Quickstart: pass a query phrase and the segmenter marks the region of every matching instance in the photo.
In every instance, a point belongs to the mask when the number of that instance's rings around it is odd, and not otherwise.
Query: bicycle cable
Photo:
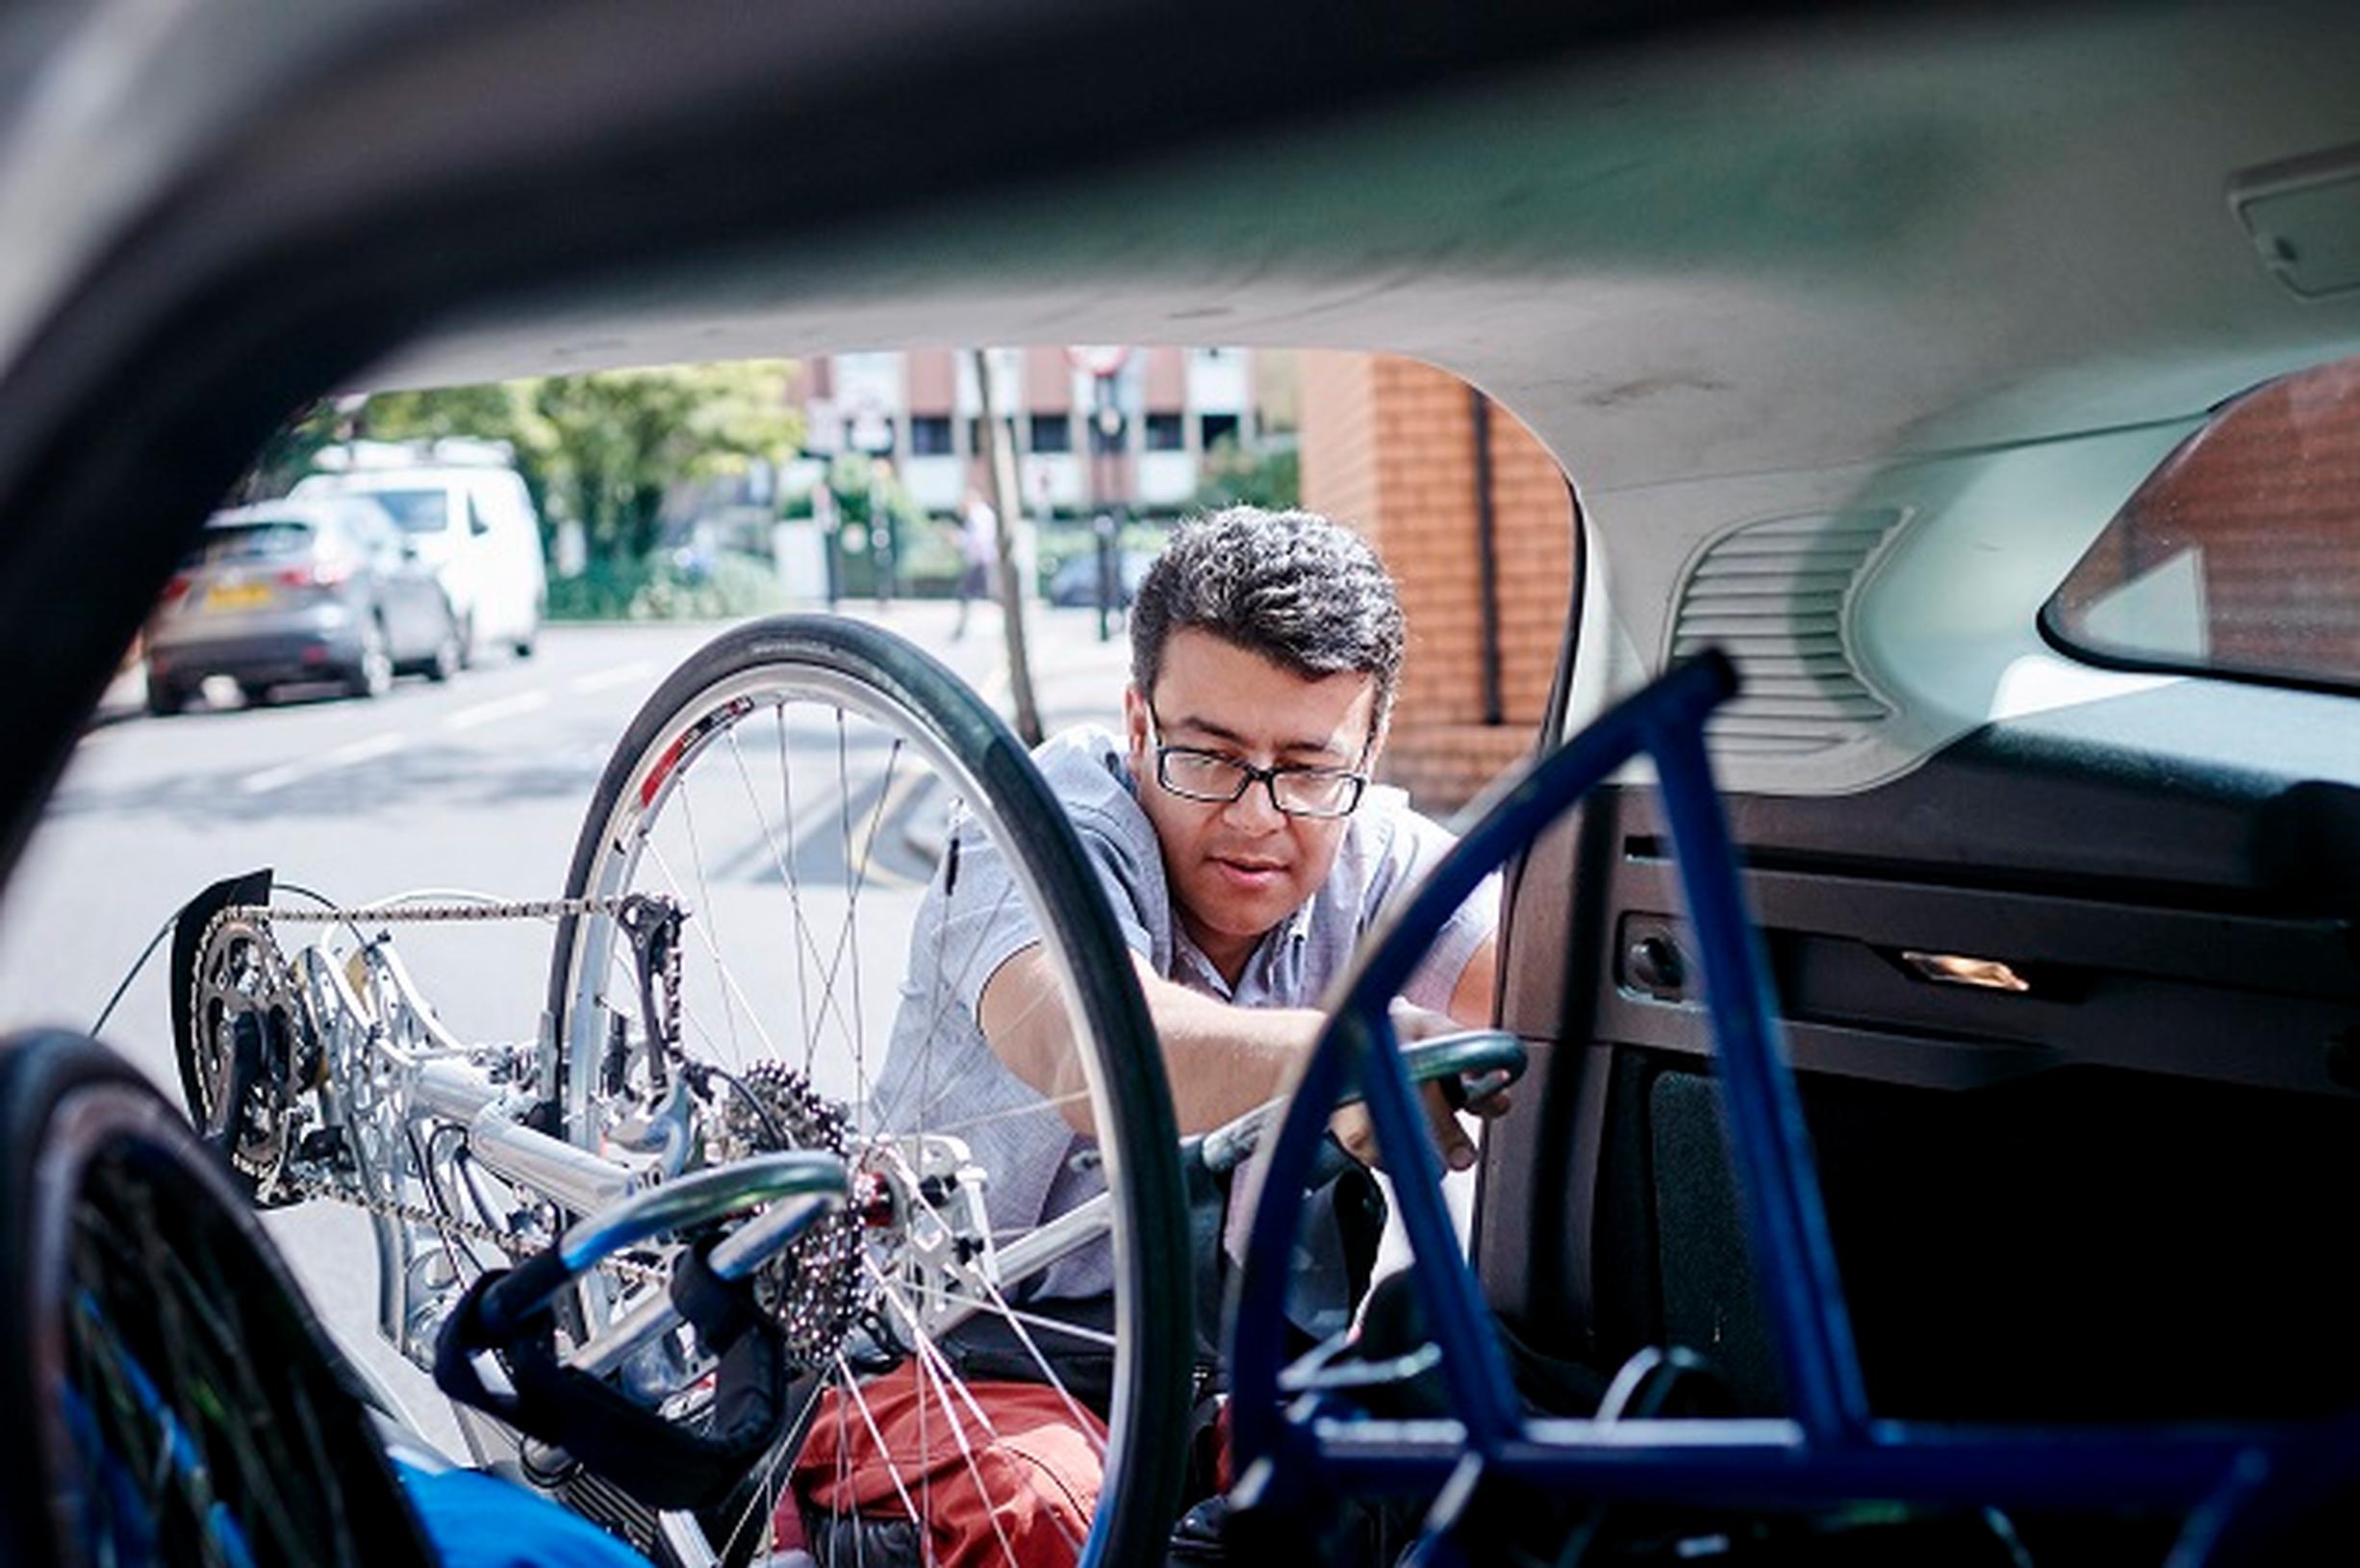
[[[100,1035],[114,1011],[163,942],[176,927],[187,907],[183,905],[166,918],[127,971],[87,1032],[95,1037]],[[281,883],[280,887],[286,892],[313,899],[331,912],[338,907],[322,894],[298,884]],[[432,890],[439,894],[455,897],[456,890]],[[353,926],[356,938],[362,936],[357,927]]]
[[[102,1034],[113,1013],[161,944],[176,927],[182,911],[176,909],[161,925],[124,975],[89,1028],[89,1033],[94,1037]]]

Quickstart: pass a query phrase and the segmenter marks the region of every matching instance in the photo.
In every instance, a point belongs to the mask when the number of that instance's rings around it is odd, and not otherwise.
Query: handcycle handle
[[[569,1227],[554,1246],[523,1262],[486,1291],[480,1306],[480,1326],[493,1340],[505,1338],[575,1277],[623,1249],[666,1233],[716,1221],[751,1204],[799,1198],[805,1201],[778,1217],[760,1220],[772,1252],[841,1203],[848,1188],[845,1165],[836,1155],[816,1151],[790,1151],[763,1155],[678,1178],[644,1190]]]
[[[1521,1039],[1511,1032],[1495,1029],[1472,1029],[1431,1036],[1403,1046],[1399,1054],[1412,1083],[1441,1079],[1443,1095],[1455,1110],[1490,1097],[1515,1083],[1528,1066],[1529,1054]],[[1228,1174],[1252,1153],[1287,1102],[1282,1098],[1258,1105],[1202,1136],[1196,1153],[1214,1175]],[[1336,1101],[1338,1107],[1360,1099],[1358,1088],[1350,1087]]]

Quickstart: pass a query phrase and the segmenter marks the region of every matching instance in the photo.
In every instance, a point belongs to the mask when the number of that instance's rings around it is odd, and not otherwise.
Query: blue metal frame
[[[1300,1204],[1261,1203],[1254,1216],[1235,1318],[1231,1365],[1239,1505],[1278,1507],[1336,1491],[1438,1494],[1418,1560],[1451,1560],[1456,1511],[1485,1476],[1567,1495],[1788,1509],[1855,1499],[2060,1506],[2167,1506],[2189,1513],[2174,1568],[2195,1564],[2295,1513],[2360,1470],[2360,1414],[2304,1426],[2022,1429],[1884,1422],[1871,1414],[1766,966],[1744,905],[1734,848],[1706,757],[1704,722],[1738,684],[1726,659],[1713,653],[1676,668],[1538,762],[1460,842],[1367,948],[1268,1151],[1261,1191],[1299,1189],[1342,1086],[1358,1080],[1393,1176],[1396,1201],[1413,1250],[1412,1284],[1434,1336],[1452,1416],[1411,1423],[1362,1417],[1317,1375],[1327,1348],[1292,1371],[1284,1365],[1284,1293]],[[1657,770],[1699,957],[1751,1260],[1790,1411],[1787,1420],[1527,1420],[1440,1193],[1441,1172],[1386,1011],[1441,927],[1478,884],[1590,789],[1642,752]]]

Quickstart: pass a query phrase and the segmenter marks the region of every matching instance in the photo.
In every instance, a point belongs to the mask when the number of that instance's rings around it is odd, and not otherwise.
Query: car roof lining
[[[1387,103],[1013,191],[993,190],[667,271],[450,326],[362,378],[382,385],[460,384],[527,371],[959,343],[1097,341],[1376,349],[1437,363],[1502,400],[1551,445],[1590,493],[1695,477],[1820,468],[2001,444],[2191,415],[2242,387],[2360,341],[2360,298],[2302,303],[2270,278],[2227,207],[2227,184],[2239,169],[2360,135],[2336,46],[2297,52],[2248,13],[2188,12],[2163,16],[2106,13],[2028,30],[1970,21],[1842,30],[1764,28],[1668,59],[1614,48],[1481,78],[1410,104]],[[2360,18],[2309,21],[2360,44]]]
[[[43,741],[0,765],[11,847],[178,547],[290,403],[335,384],[448,383],[551,369],[931,343],[1113,341],[1357,347],[1427,358],[1499,397],[1577,474],[1594,525],[1612,538],[1611,493],[1710,476],[1819,471],[2187,413],[2242,386],[2236,377],[2360,335],[2360,300],[2296,302],[2255,259],[2224,204],[2236,170],[2360,139],[2360,113],[2342,77],[2360,15],[2314,2],[2212,9],[1798,6],[1768,19],[1738,6],[1317,7],[1279,27],[1254,6],[1021,0],[984,14],[947,0],[890,10],[841,0],[795,8],[367,1],[293,12],[243,0],[97,10],[78,66],[140,19],[130,58],[18,105],[0,176],[0,653],[27,674],[5,718]],[[103,525],[123,547],[85,561],[85,530]]]

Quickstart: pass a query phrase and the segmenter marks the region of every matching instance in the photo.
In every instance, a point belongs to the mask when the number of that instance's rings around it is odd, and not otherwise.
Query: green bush
[[[733,552],[722,552],[705,567],[685,565],[666,551],[638,562],[595,562],[580,575],[549,582],[548,618],[558,620],[645,620],[738,619],[784,609],[786,600],[768,559]]]
[[[1044,593],[1061,567],[1076,557],[1095,554],[1096,533],[1087,518],[1070,521],[1059,519],[1038,534],[1038,578]],[[1118,547],[1127,553],[1152,556],[1161,553],[1168,540],[1173,518],[1131,518],[1118,534]]]

